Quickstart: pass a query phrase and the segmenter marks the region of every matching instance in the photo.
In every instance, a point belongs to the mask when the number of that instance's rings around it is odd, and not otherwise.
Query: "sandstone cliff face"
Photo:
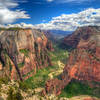
[[[70,55],[68,59],[68,60],[60,79],[56,79],[50,80],[46,83],[46,92],[48,92],[52,91],[57,95],[59,95],[60,94],[62,89],[73,79],[79,80],[82,81],[91,81],[100,82],[100,27],[81,27],[83,28],[78,28],[72,35],[68,36],[67,40],[67,44],[70,46],[76,47],[77,48],[73,50]]]
[[[63,45],[67,46],[66,47],[70,46],[68,47],[76,48],[79,43],[81,39],[86,40],[93,34],[98,33],[96,32],[100,31],[100,27],[95,27],[89,26],[91,27],[86,28],[88,27],[84,27],[80,28],[82,27],[76,29],[76,31],[75,31],[71,34],[70,34],[66,37],[65,37],[63,41]]]
[[[39,30],[32,29],[34,30],[28,29],[22,29],[18,30],[10,30],[0,31],[0,76],[4,76],[6,75],[10,77],[8,78],[14,79],[18,79],[23,80],[28,78],[35,74],[37,70],[41,68],[46,67],[51,64],[50,58],[48,56],[48,50],[52,51],[52,45],[48,40],[44,34],[44,33]]]

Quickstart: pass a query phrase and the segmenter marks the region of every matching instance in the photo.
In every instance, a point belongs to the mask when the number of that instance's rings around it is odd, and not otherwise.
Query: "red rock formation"
[[[34,30],[28,29],[20,29],[18,30],[4,30],[0,31],[0,62],[0,71],[4,73],[1,74],[6,74],[12,79],[19,79],[20,77],[20,80],[26,79],[31,76],[35,74],[38,69],[46,67],[51,64],[50,58],[48,56],[48,50],[52,51],[53,50],[52,45],[48,40],[44,34],[44,33],[38,30],[32,29]],[[2,67],[1,65],[2,63]]]
[[[90,36],[93,34],[93,36],[96,32],[97,34],[98,29],[100,32],[100,28],[96,27],[89,26],[91,27],[86,28],[88,27],[84,27],[80,28],[82,27],[78,28],[77,29],[77,30],[71,34],[64,38],[63,44],[61,45],[64,45],[68,47],[68,46],[71,47],[76,48],[81,39],[87,40],[89,37]]]
[[[51,88],[53,92],[54,90],[55,92],[55,94],[58,95],[57,93],[59,90],[59,94],[61,90],[73,79],[84,81],[84,80],[89,81],[93,81],[100,82],[100,27],[81,27],[83,28],[78,28],[72,35],[68,36],[67,40],[67,44],[72,46],[77,48],[73,50],[70,55],[66,65],[62,74],[61,73],[61,78],[60,80],[54,79],[50,81],[46,83],[46,92],[49,92]],[[52,87],[57,87],[53,89],[52,88]],[[72,38],[72,42],[71,40]]]

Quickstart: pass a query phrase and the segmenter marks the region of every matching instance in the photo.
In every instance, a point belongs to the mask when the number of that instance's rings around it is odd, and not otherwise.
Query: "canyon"
[[[67,36],[63,39],[60,39],[55,42],[55,38],[52,39],[52,34],[48,31],[43,31],[36,29],[28,29],[16,28],[8,29],[4,30],[4,29],[0,30],[0,81],[1,97],[5,100],[8,98],[8,91],[13,88],[14,93],[16,93],[16,91],[20,91],[21,95],[25,98],[22,100],[41,100],[40,98],[44,99],[42,100],[47,100],[52,98],[52,100],[78,100],[76,99],[83,100],[99,100],[99,99],[95,97],[99,97],[100,83],[100,27],[94,26],[88,26],[84,27],[80,27],[76,29],[73,33]],[[61,97],[61,96],[64,90],[66,95]],[[75,89],[74,93],[76,92],[75,96],[71,91],[73,91]],[[96,88],[96,90],[92,92],[92,89]],[[64,49],[61,47],[62,46],[67,47]],[[87,91],[89,88],[90,95]],[[7,82],[7,78],[9,79],[8,84]],[[88,93],[86,95],[84,91]],[[82,91],[82,94],[79,93]],[[91,94],[93,92],[95,94]],[[69,90],[69,95],[68,93]],[[92,95],[93,97],[90,96]]]
[[[57,95],[61,94],[62,89],[64,89],[73,79],[81,82],[90,83],[88,84],[92,87],[95,86],[100,87],[100,85],[92,84],[92,82],[99,83],[100,83],[100,27],[96,26],[89,26],[87,27],[83,27],[77,28],[77,30],[70,35],[69,35],[66,37],[65,38],[63,42],[64,42],[64,45],[74,48],[71,52],[66,64],[63,70],[63,72],[59,77],[59,78],[52,79],[47,81],[45,86],[45,90],[43,92],[44,96],[46,92],[47,93],[53,93]]]

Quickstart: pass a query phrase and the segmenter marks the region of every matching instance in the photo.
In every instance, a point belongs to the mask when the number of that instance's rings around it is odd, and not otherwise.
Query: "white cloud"
[[[69,2],[74,2],[74,3],[82,3],[82,2],[88,2],[91,1],[91,0],[55,0],[55,1],[58,1],[59,3],[69,3]],[[93,0],[92,0],[93,1]]]
[[[73,3],[71,2],[76,3],[80,3],[87,2],[91,2],[95,0],[46,0],[49,2],[53,2],[51,1],[58,3]]]
[[[13,24],[1,25],[0,23],[0,27],[5,28],[11,28],[15,27],[26,28],[35,28],[34,25],[30,24],[22,23],[18,23],[20,24]]]
[[[53,17],[52,20],[47,23],[42,23],[34,26],[37,28],[49,30],[53,29],[56,30],[57,30],[72,31],[76,29],[78,27],[91,25],[95,25],[100,26],[100,8],[98,9],[91,8],[87,9],[78,13],[66,14],[62,14],[62,15],[57,17]]]
[[[19,24],[9,24],[5,27],[8,28],[14,27],[27,28],[33,28],[35,27],[31,24],[21,23]]]
[[[47,2],[51,2],[55,0],[47,0]]]
[[[43,23],[35,25],[22,23],[20,24],[13,24],[15,25],[10,24],[4,27],[15,27],[30,28],[34,28],[46,30],[58,30],[69,31],[73,31],[78,27],[87,26],[91,25],[92,26],[100,26],[100,8],[98,9],[90,8],[88,9],[87,9],[83,11],[77,13],[67,14],[62,14],[61,16],[55,17],[52,18],[51,21],[50,21],[47,23]],[[21,17],[22,18],[20,13],[20,17],[18,15],[17,18],[19,18]],[[22,17],[24,13],[23,11],[22,15]],[[14,14],[17,15],[19,14]],[[1,26],[3,27],[2,24]]]
[[[24,18],[25,19],[30,18],[28,14],[26,14],[26,11],[16,10],[11,10],[11,8],[14,8],[18,6],[18,3],[13,1],[14,0],[0,0],[0,24],[4,24],[13,23],[15,21],[17,20],[15,19],[19,19]]]
[[[14,0],[0,0],[0,8],[11,7],[9,8],[18,6],[18,3],[13,1]]]

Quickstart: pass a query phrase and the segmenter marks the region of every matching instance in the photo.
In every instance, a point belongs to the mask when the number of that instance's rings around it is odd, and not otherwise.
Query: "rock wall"
[[[23,80],[28,78],[35,74],[38,69],[46,67],[50,65],[51,65],[51,61],[48,55],[48,51],[52,51],[53,50],[51,42],[50,43],[44,34],[44,33],[39,30],[31,29],[20,29],[16,30],[1,30],[0,33],[0,76],[2,76],[2,77],[6,75],[9,76],[10,79],[18,79]]]

